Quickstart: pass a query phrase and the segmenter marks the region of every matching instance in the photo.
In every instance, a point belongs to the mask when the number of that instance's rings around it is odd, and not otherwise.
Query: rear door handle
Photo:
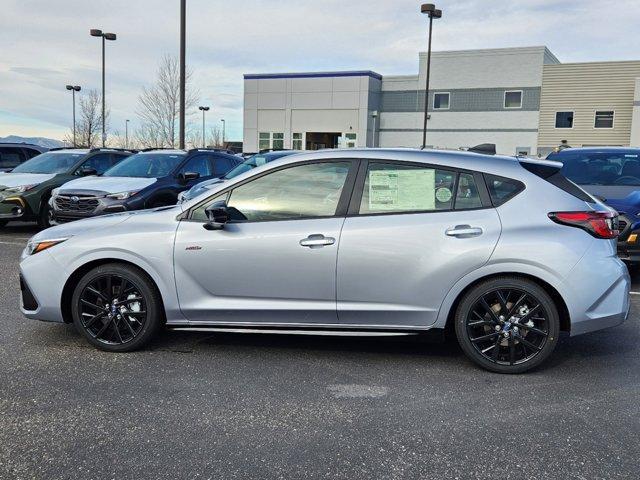
[[[445,231],[445,235],[460,238],[468,238],[478,236],[483,233],[483,229],[479,227],[472,227],[469,225],[459,225],[448,229]]]
[[[300,245],[304,247],[315,248],[319,248],[324,246],[331,245],[335,243],[335,238],[330,237],[326,237],[321,234],[313,234],[304,239],[300,240]]]

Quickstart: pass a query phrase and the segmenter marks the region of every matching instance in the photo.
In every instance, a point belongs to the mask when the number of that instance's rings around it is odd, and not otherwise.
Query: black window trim
[[[280,166],[250,177],[242,181],[229,186],[207,197],[189,209],[177,216],[177,220],[204,224],[208,222],[192,218],[193,212],[217,197],[227,194],[226,200],[229,201],[229,194],[236,188],[267,175],[273,173],[290,168],[306,165],[320,163],[350,163],[349,170],[335,211],[333,215],[300,217],[289,219],[241,221],[232,220],[228,223],[241,224],[268,223],[275,222],[309,220],[316,219],[339,218],[345,218],[349,202],[353,192],[356,176],[358,172],[358,167],[359,159],[355,158],[330,158],[326,159],[321,159],[302,161]]]
[[[388,159],[362,159],[355,185],[347,213],[347,217],[357,217],[422,214],[471,211],[488,209],[493,207],[488,190],[481,172],[456,167],[420,162],[416,162]],[[394,164],[406,166],[414,166],[424,168],[430,168],[436,170],[442,170],[454,173],[456,177],[454,182],[455,188],[453,195],[452,207],[448,209],[420,210],[414,211],[359,213],[369,163],[373,163]],[[482,203],[481,207],[461,209],[455,209],[455,200],[460,173],[465,173],[473,175],[479,194]]]

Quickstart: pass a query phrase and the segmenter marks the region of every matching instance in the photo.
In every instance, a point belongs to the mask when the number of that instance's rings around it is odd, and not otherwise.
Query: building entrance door
[[[339,140],[343,133],[335,132],[306,132],[306,150],[316,150],[329,148],[333,149],[339,147]]]

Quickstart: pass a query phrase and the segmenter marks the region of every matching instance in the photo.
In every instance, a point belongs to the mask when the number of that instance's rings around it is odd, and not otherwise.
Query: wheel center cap
[[[504,332],[508,332],[510,330],[512,323],[508,321],[503,324],[503,327],[502,331]]]

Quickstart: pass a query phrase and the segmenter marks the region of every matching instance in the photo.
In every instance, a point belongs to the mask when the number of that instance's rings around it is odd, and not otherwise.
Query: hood
[[[25,173],[8,173],[0,175],[0,191],[4,187],[16,187],[26,185],[36,185],[52,179],[57,174],[47,174]]]
[[[52,227],[42,231],[33,236],[31,240],[39,241],[41,240],[63,238],[71,237],[94,230],[110,227],[123,222],[130,218],[132,212],[120,213],[89,218]]]
[[[625,197],[620,199],[608,198],[604,202],[619,212],[624,213],[635,216],[640,212],[640,191],[634,191]]]
[[[107,194],[117,193],[129,191],[139,191],[151,185],[157,181],[155,178],[129,177],[99,177],[94,176],[76,179],[66,183],[59,188],[59,193],[68,194],[72,192],[85,191],[87,190],[103,192]]]

